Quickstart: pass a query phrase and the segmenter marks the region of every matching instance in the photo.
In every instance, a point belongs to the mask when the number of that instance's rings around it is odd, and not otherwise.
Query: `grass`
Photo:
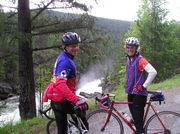
[[[180,86],[180,75],[176,75],[178,76],[174,76],[173,78],[165,80],[165,81],[155,84],[150,85],[149,89],[152,90],[150,89],[154,90],[157,89],[161,89],[161,90],[173,87],[178,86]]]
[[[123,86],[118,86],[117,89],[112,93],[116,94],[116,95],[115,99],[118,100],[124,100],[125,99],[127,95],[126,96],[125,90]]]
[[[5,125],[1,128],[0,129],[0,134],[45,134],[46,132],[46,127],[47,119],[43,118],[34,118],[29,120],[23,121],[20,123],[16,123],[18,124],[14,125],[10,123]]]
[[[47,119],[43,118],[33,118],[33,119],[25,121],[22,121],[22,122],[15,125],[11,124],[7,124],[0,128],[0,134],[46,134],[46,127]],[[180,86],[180,75],[178,75],[170,79],[164,81],[160,83],[150,85],[149,90],[161,89],[161,90],[173,87]],[[126,95],[125,90],[124,92],[124,87],[121,85],[119,85],[115,91],[112,92],[116,94],[116,99],[119,100],[125,99]],[[90,110],[96,107],[94,99],[90,99],[92,100],[88,101],[89,106]]]
[[[161,90],[174,87],[179,86],[180,86],[180,75],[177,75],[173,77],[173,78],[165,80],[165,81],[159,83],[151,84],[148,89],[151,90],[155,90],[159,89]],[[121,100],[126,99],[126,94],[123,86],[118,86],[117,90],[113,92],[116,94],[116,98],[117,100]]]

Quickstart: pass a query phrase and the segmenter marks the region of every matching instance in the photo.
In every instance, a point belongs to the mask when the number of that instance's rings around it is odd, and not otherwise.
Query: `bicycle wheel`
[[[102,128],[106,120],[106,118],[108,114],[106,110],[100,109],[98,110],[97,110],[91,113],[87,116],[87,120],[89,124],[89,129],[88,134],[112,134],[110,133],[115,134],[123,134],[124,132],[123,126],[121,121],[118,117],[118,116],[113,113],[111,115],[110,119],[105,128],[104,131],[101,131]]]
[[[68,123],[68,134],[83,134],[81,131],[81,129],[75,125],[75,123],[73,121],[69,120]]]
[[[158,118],[155,114],[150,117],[147,122],[145,128],[145,134],[180,134],[180,114],[170,111],[161,111],[163,112],[159,112],[158,115],[160,119],[166,128],[165,130],[162,125],[158,119]]]
[[[50,120],[47,124],[47,134],[57,134],[58,133],[57,128],[56,121],[54,120]]]

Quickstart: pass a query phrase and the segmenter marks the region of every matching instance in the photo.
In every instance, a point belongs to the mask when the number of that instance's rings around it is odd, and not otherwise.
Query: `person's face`
[[[66,50],[70,55],[75,56],[76,56],[79,50],[79,44],[70,44],[72,45],[67,45],[66,48]]]
[[[128,56],[133,57],[135,55],[136,51],[137,48],[134,46],[126,45],[126,51],[128,55]]]

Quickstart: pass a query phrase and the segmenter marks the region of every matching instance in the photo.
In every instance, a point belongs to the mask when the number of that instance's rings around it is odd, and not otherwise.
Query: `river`
[[[18,110],[19,100],[19,96],[16,96],[12,97],[2,101],[0,101],[0,126],[4,126],[3,125],[10,122],[14,124],[18,122],[19,120],[20,122],[19,108]],[[77,95],[79,95],[80,92],[85,92],[91,94],[89,93],[100,92],[101,94],[102,90],[102,87],[97,86],[101,83],[101,80],[100,79],[96,79],[98,80],[91,81],[85,84],[84,83],[82,87],[81,85],[77,91]],[[36,93],[36,104],[37,106],[36,105],[37,112],[39,107],[40,98],[38,93]],[[38,115],[38,112],[37,113]]]

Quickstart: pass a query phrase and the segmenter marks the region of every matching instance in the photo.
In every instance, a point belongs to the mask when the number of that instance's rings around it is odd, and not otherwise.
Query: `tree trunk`
[[[29,0],[18,0],[18,20],[19,40],[19,79],[20,89],[19,108],[21,120],[24,120],[32,118],[36,116],[35,99],[34,79],[33,68],[32,46],[31,38],[32,40],[31,33],[31,20],[30,15]]]

